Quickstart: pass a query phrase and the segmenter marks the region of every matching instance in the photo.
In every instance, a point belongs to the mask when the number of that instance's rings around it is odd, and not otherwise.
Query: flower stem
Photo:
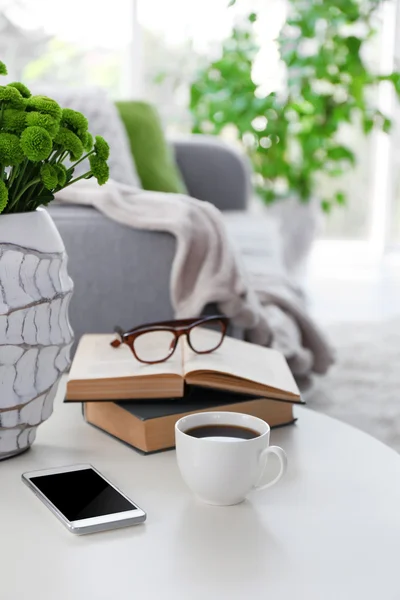
[[[92,173],[93,172],[89,171],[84,174],[72,180],[68,183],[62,188],[60,189],[65,189],[65,188],[82,179],[87,178],[88,178],[89,175],[92,175]]]
[[[48,157],[47,162],[50,164],[54,164],[59,155],[60,155],[61,151],[55,151]]]
[[[16,195],[25,173],[27,167],[29,163],[28,159],[25,159],[24,165],[20,168],[18,175],[16,179],[16,182],[13,190],[12,191],[14,199]],[[16,166],[14,170],[17,170]],[[11,187],[10,190],[11,192]]]
[[[18,168],[15,166],[13,166],[10,174],[8,180],[8,188],[11,189],[18,171]],[[0,168],[1,170],[1,166]]]
[[[79,164],[89,157],[91,155],[95,153],[95,150],[92,150],[72,165],[71,166],[68,170],[69,171],[73,170]]]
[[[41,190],[43,186],[42,185],[38,186],[36,183],[35,185],[31,187],[24,200],[25,203],[27,208],[28,208],[31,203],[33,198],[38,194],[37,190],[39,189]]]
[[[16,196],[8,207],[8,212],[17,204],[19,200],[26,191],[32,186],[37,184],[40,180],[40,178],[36,178],[29,182],[29,184],[25,186],[17,196]]]
[[[35,205],[35,197],[37,201],[44,189],[44,187],[41,183],[40,185],[36,184],[32,187],[24,201],[28,210],[35,210],[41,203],[40,201],[39,204]]]
[[[65,151],[64,153],[63,151],[58,159],[57,164],[63,163],[68,154],[68,151]]]

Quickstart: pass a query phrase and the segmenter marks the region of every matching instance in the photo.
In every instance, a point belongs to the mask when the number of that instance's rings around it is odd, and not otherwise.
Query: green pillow
[[[154,107],[145,102],[137,101],[118,101],[116,105],[127,132],[133,156],[143,189],[174,193],[187,193],[186,187],[174,159],[173,153],[165,138],[159,116]]]

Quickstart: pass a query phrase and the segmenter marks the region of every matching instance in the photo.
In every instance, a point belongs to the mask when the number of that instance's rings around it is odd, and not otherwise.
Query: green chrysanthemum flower
[[[110,149],[108,144],[102,136],[96,136],[95,138],[95,142],[94,147],[96,154],[99,158],[105,161],[109,158]]]
[[[99,185],[103,185],[108,181],[109,177],[109,168],[105,160],[102,159],[95,154],[91,156],[90,155],[89,159],[91,170],[94,177],[96,178]]]
[[[4,86],[0,86],[0,101],[6,102],[10,107],[23,109],[25,106],[25,100],[17,89],[12,87]]]
[[[26,118],[26,122],[28,126],[38,126],[46,129],[52,138],[56,136],[59,130],[60,126],[58,121],[53,117],[48,114],[43,114],[35,111],[25,113]]]
[[[20,135],[26,127],[26,113],[20,110],[11,108],[4,110],[3,115],[3,120],[1,124],[2,129],[6,131],[14,133]]]
[[[10,133],[2,132],[0,135],[0,162],[4,167],[10,166],[14,166],[19,164],[24,160],[24,155],[20,145],[20,141],[17,135]]]
[[[90,152],[92,150],[93,146],[93,137],[87,130],[86,135],[86,139],[84,143],[84,149],[86,152]]]
[[[16,89],[20,92],[21,96],[26,99],[31,97],[32,95],[29,89],[23,84],[19,82],[11,82],[13,83],[9,83],[7,87],[12,87]]]
[[[27,111],[36,111],[40,113],[47,114],[51,116],[58,121],[61,121],[62,110],[56,101],[44,96],[31,96],[27,101]]]
[[[37,126],[32,126],[25,129],[21,135],[20,142],[23,152],[28,159],[34,162],[38,162],[47,159],[51,152],[53,147],[51,136],[44,128]]]
[[[58,134],[55,138],[55,143],[59,144],[64,150],[68,151],[70,155],[72,160],[76,161],[82,156],[83,152],[83,145],[80,139],[71,131],[63,127],[61,127]]]
[[[66,128],[70,130],[78,136],[84,146],[86,140],[86,133],[88,129],[88,121],[84,115],[77,111],[68,108],[62,109],[62,114],[61,125]]]
[[[1,179],[0,181],[0,214],[3,212],[7,204],[8,200],[8,190],[5,184]]]
[[[7,71],[6,65],[1,61],[0,62],[0,75],[7,75],[8,72]]]
[[[57,187],[58,183],[58,175],[56,170],[53,166],[48,163],[44,163],[40,170],[40,177],[43,184],[45,188],[49,190],[53,190]]]
[[[65,166],[61,164],[57,164],[53,167],[55,170],[57,175],[58,181],[58,187],[61,188],[66,184],[67,178],[67,170]]]

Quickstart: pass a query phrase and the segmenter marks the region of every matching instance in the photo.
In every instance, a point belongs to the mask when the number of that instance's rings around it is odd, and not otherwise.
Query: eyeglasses
[[[178,339],[185,335],[189,346],[196,354],[208,354],[218,349],[221,345],[225,336],[229,321],[227,317],[218,315],[199,318],[169,321],[143,325],[126,332],[118,327],[114,328],[119,337],[110,344],[116,349],[123,343],[129,346],[137,360],[143,363],[152,364],[163,362],[172,356],[178,344]]]

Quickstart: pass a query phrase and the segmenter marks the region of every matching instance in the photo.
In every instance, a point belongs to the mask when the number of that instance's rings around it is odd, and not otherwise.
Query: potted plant
[[[59,380],[70,364],[69,354],[73,339],[73,334],[68,321],[68,307],[74,285],[67,273],[67,258],[62,240],[50,216],[42,207],[52,201],[55,193],[82,178],[95,177],[101,186],[107,181],[109,148],[105,140],[97,135],[94,141],[88,130],[88,122],[82,114],[69,109],[63,109],[52,99],[42,96],[33,96],[25,85],[19,82],[0,86],[0,459],[14,455],[28,448],[35,438],[37,426],[50,416]],[[85,159],[90,163],[86,173],[74,178],[75,167]],[[0,61],[0,75],[7,75],[6,66]]]
[[[400,74],[396,72],[386,73],[375,73],[364,58],[364,47],[375,35],[375,11],[382,3],[377,0],[358,0],[309,2],[290,0],[288,15],[278,39],[279,52],[286,71],[286,88],[284,92],[263,93],[261,87],[254,82],[252,74],[259,47],[254,30],[257,14],[250,14],[243,25],[236,26],[229,37],[223,44],[219,57],[201,69],[191,87],[190,107],[193,118],[193,132],[221,135],[228,126],[242,145],[252,162],[255,188],[259,197],[268,205],[280,205],[285,212],[283,200],[295,199],[300,214],[304,205],[310,203],[321,189],[318,185],[322,176],[328,180],[340,177],[355,165],[356,157],[352,148],[343,138],[343,126],[347,124],[360,124],[366,136],[376,127],[388,133],[392,121],[374,105],[377,87],[383,81],[389,82],[400,95]],[[344,205],[347,200],[346,191],[328,183],[325,187],[326,195],[317,200],[323,211],[328,212],[336,205]],[[291,211],[286,217],[286,226],[301,230],[301,223]]]

